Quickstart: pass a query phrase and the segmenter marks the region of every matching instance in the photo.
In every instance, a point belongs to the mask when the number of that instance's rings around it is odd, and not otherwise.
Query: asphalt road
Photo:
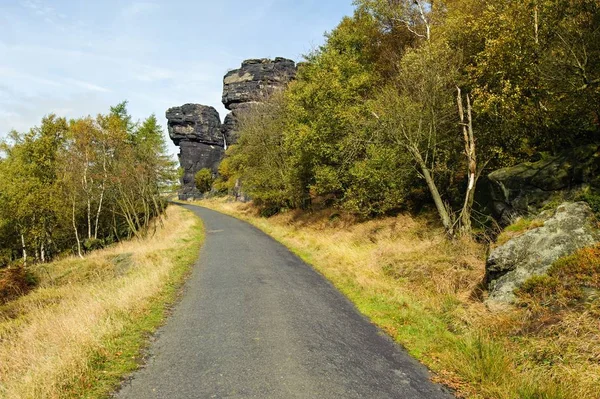
[[[428,371],[361,315],[350,302],[319,274],[280,244],[249,224],[207,209],[185,205],[203,219],[206,231],[206,240],[192,274],[185,287],[183,297],[164,327],[160,329],[151,347],[147,365],[135,373],[116,396],[125,399],[171,398],[393,398],[446,399],[454,397],[438,385],[430,383]]]

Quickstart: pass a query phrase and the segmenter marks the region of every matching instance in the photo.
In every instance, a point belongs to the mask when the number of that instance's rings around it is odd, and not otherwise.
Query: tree
[[[454,233],[454,219],[448,205],[444,202],[436,181],[436,172],[443,169],[443,159],[454,153],[455,141],[452,137],[455,130],[452,118],[455,114],[453,106],[453,94],[458,72],[458,61],[453,53],[444,45],[429,44],[411,51],[404,56],[402,63],[402,72],[396,80],[382,89],[379,96],[372,103],[372,112],[377,121],[380,133],[385,141],[392,143],[408,153],[416,164],[420,175],[425,181],[444,227],[450,236]]]

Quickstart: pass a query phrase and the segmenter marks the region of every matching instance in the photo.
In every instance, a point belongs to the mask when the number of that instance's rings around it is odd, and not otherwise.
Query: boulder
[[[276,89],[283,86],[296,77],[296,66],[294,61],[287,59],[278,57],[273,60],[267,59],[252,59],[244,61],[239,69],[229,71],[225,76],[223,82],[223,92],[222,101],[225,107],[230,110],[234,109],[240,104],[256,101],[266,98],[269,95]]]
[[[593,245],[600,240],[600,232],[594,215],[588,204],[583,202],[565,202],[559,206],[554,213],[543,212],[540,217],[544,222],[543,226],[530,230],[519,236],[496,248],[490,253],[486,265],[486,280],[490,293],[488,301],[493,302],[512,303],[515,299],[514,290],[519,287],[530,277],[544,274],[556,260],[572,254],[581,248]]]
[[[515,166],[496,170],[488,175],[489,186],[490,208],[495,217],[504,224],[510,224],[516,217],[526,215],[534,215],[550,202],[558,200],[573,200],[586,185],[600,188],[600,146],[596,144],[577,148],[560,155],[546,158],[536,162],[523,163]]]

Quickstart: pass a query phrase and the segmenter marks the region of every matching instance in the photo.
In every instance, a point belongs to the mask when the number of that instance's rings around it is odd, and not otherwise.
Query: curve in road
[[[172,398],[384,398],[447,399],[454,397],[440,386],[430,382],[428,371],[360,314],[350,302],[319,274],[280,244],[251,225],[231,217],[200,207],[184,205],[203,220],[206,231],[206,240],[182,297],[165,326],[160,329],[151,347],[148,363],[126,382],[116,397],[125,399]]]

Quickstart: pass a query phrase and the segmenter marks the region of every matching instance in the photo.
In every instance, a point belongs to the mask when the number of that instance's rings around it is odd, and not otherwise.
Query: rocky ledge
[[[600,190],[600,147],[596,144],[579,147],[554,157],[547,157],[539,161],[524,163],[494,171],[488,175],[490,186],[489,194],[490,198],[490,209],[496,218],[506,225],[511,223],[516,217],[536,215],[546,204],[559,200],[573,200],[587,186]]]
[[[273,60],[269,59],[253,59],[244,61],[239,69],[233,70],[226,74],[223,81],[223,89],[222,102],[226,108],[232,112],[227,115],[223,124],[222,133],[229,145],[237,141],[236,131],[238,126],[239,117],[245,112],[253,107],[252,105],[263,101],[276,90],[283,87],[291,80],[295,78],[297,70],[295,61],[279,57]]]

